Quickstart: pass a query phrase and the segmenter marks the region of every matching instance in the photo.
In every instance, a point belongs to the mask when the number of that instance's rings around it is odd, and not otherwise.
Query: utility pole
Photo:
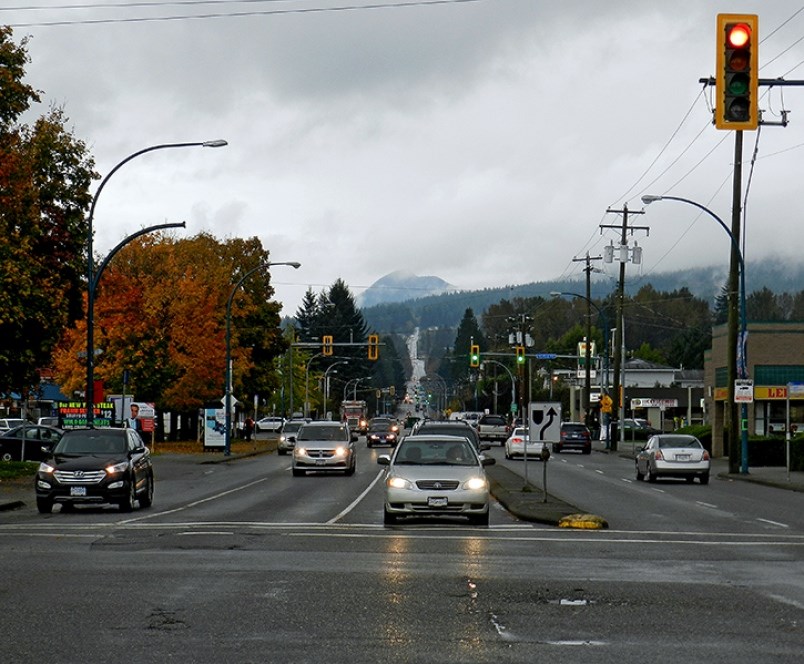
[[[583,413],[583,419],[585,424],[589,426],[591,422],[590,410],[591,392],[591,294],[591,273],[594,269],[591,264],[592,261],[602,260],[603,256],[590,257],[588,250],[584,258],[573,258],[573,262],[585,261],[586,285],[587,319],[586,324],[585,353],[584,363],[585,371],[585,380],[581,406]],[[601,394],[604,389],[601,382]]]
[[[743,130],[734,131],[735,140],[732,211],[732,234],[734,241],[731,246],[728,282],[728,329],[727,333],[728,345],[728,421],[723,424],[728,443],[729,473],[740,473],[741,461],[741,446],[739,442],[742,434],[741,428],[748,425],[738,417],[738,407],[735,401],[735,384],[738,377],[737,367],[738,353],[738,342],[739,306],[738,302],[740,259],[739,250],[742,216],[741,193],[743,141]],[[740,339],[741,345],[746,340]]]
[[[614,376],[612,382],[612,413],[618,413],[619,427],[619,441],[624,440],[622,422],[624,418],[624,391],[621,396],[622,384],[621,375],[624,362],[623,341],[623,310],[626,263],[630,261],[636,264],[641,263],[641,249],[634,243],[633,249],[629,248],[627,238],[629,231],[632,235],[637,230],[644,230],[648,235],[650,229],[646,226],[628,226],[629,211],[626,204],[622,210],[607,209],[607,213],[613,213],[622,214],[622,226],[612,225],[600,225],[601,233],[603,228],[614,228],[621,229],[621,240],[617,259],[620,264],[620,270],[616,301],[616,316],[614,344],[615,356]],[[614,246],[604,247],[604,262],[613,262]],[[616,451],[618,447],[617,438],[611,437],[611,450]],[[633,214],[644,214],[644,210],[630,213]]]

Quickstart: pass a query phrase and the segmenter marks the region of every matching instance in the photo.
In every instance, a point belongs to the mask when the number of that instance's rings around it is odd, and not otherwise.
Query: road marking
[[[784,528],[789,528],[789,525],[783,523],[770,520],[762,518],[757,518],[758,521],[766,523]]]
[[[621,478],[620,477],[621,481],[628,483],[633,483],[633,480],[632,480],[628,478]]]
[[[661,489],[656,488],[652,488],[653,491],[660,493],[665,493],[665,491]]]
[[[326,524],[334,524],[354,509],[371,490],[376,484],[385,474],[385,470],[381,470],[369,485],[354,501],[338,514],[326,522]]]
[[[597,469],[596,468],[595,472],[601,475],[603,475],[605,474],[604,471]]]
[[[700,501],[696,501],[696,504],[709,508],[714,509],[719,509],[716,505]]]

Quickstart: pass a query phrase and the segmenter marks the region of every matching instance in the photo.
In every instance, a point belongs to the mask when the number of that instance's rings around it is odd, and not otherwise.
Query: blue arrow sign
[[[534,355],[534,357],[539,360],[552,360],[557,358],[557,354],[551,353],[538,353]]]

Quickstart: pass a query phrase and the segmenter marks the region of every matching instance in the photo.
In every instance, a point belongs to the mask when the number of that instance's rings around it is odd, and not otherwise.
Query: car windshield
[[[407,440],[400,447],[397,453],[395,463],[402,465],[452,465],[473,466],[477,465],[476,457],[469,442],[460,440],[435,442],[431,441],[423,441]]]
[[[283,433],[294,433],[298,431],[301,427],[303,423],[291,422],[293,423],[286,423],[283,428]]]
[[[659,439],[659,448],[687,448],[698,449],[702,448],[702,444],[696,438],[677,436],[673,436],[669,437],[663,437]]]
[[[347,441],[349,438],[346,432],[346,428],[342,426],[328,426],[326,427],[302,427],[297,438],[298,441]]]
[[[85,434],[68,436],[64,436],[54,450],[55,454],[86,455],[111,455],[124,453],[127,449],[127,440],[125,436],[117,435],[111,435],[98,432],[90,435]]]
[[[564,431],[575,432],[583,432],[587,429],[585,425],[565,425],[567,424],[561,426]]]

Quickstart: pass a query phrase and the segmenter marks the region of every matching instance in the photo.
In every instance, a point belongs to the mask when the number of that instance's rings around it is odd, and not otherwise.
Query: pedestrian
[[[249,442],[252,440],[252,436],[254,431],[254,420],[250,416],[245,419],[244,426],[245,441]]]

